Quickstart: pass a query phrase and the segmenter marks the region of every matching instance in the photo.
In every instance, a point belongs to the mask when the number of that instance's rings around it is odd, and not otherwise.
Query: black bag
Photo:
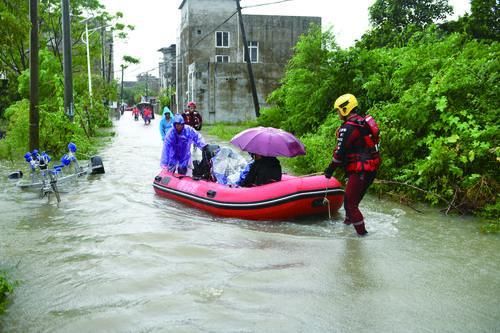
[[[212,144],[208,144],[203,148],[202,153],[202,161],[194,160],[193,163],[193,179],[202,179],[211,181],[215,181],[212,175],[212,165],[211,160],[216,154],[220,147],[217,145]]]

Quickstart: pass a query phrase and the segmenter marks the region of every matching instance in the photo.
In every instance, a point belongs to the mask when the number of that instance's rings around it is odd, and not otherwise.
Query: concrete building
[[[177,56],[176,48],[176,44],[172,44],[168,47],[165,47],[157,50],[163,54],[162,60],[159,64],[159,70],[160,90],[167,91],[170,95],[170,104],[168,105],[171,110],[176,110],[177,108],[175,95],[176,91],[176,75],[177,63],[176,54]]]
[[[244,56],[244,48],[235,0],[182,0],[179,7],[181,11],[181,23],[177,54],[177,100],[180,112],[190,99],[196,101],[205,122],[210,123],[225,121],[232,122],[255,119],[255,112],[248,72]],[[293,54],[293,48],[301,35],[307,32],[312,24],[321,25],[321,17],[250,15],[242,16],[260,106],[266,106],[265,100],[270,93],[277,88],[284,73],[285,66]]]
[[[158,50],[158,52],[161,52],[163,56],[162,61],[159,65],[159,69],[160,89],[175,88],[176,82],[176,44],[171,44],[169,47],[165,47]]]

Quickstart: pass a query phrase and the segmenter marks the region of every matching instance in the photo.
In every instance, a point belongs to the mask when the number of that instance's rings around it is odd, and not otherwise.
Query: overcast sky
[[[124,14],[123,23],[135,25],[135,30],[129,33],[129,37],[125,42],[116,40],[114,45],[115,77],[119,78],[121,73],[118,69],[124,55],[129,55],[141,59],[140,64],[131,66],[125,70],[125,80],[134,81],[138,74],[154,69],[151,74],[158,77],[158,64],[161,58],[161,54],[158,49],[175,44],[178,33],[180,12],[179,8],[180,0],[101,0],[107,11],[113,14],[118,11]],[[318,16],[322,18],[323,29],[331,27],[335,34],[337,41],[341,47],[349,47],[369,28],[368,15],[368,8],[373,4],[374,0],[292,0],[286,1],[280,0],[241,0],[242,14],[309,16]],[[455,12],[454,17],[462,16],[466,12],[470,12],[470,5],[469,0],[449,0],[449,4],[453,6]],[[268,5],[245,9],[246,6],[278,2],[284,2]]]

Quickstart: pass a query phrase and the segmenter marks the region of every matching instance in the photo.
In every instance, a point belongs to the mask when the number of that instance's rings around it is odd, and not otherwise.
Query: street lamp
[[[94,32],[99,29],[109,27],[109,25],[105,26],[102,26],[88,30],[88,22],[89,20],[94,18],[95,17],[90,17],[80,21],[80,23],[85,23],[85,42],[82,35],[82,42],[87,45],[86,46],[87,61],[88,73],[88,84],[90,103],[90,107],[92,108],[93,107],[92,94],[92,89],[91,70],[90,60],[89,39],[89,31],[90,33]]]

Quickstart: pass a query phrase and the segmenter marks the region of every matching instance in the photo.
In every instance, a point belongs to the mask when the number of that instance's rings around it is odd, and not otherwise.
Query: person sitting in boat
[[[171,172],[175,172],[176,169],[179,174],[183,175],[187,174],[188,165],[191,158],[191,153],[190,148],[192,144],[201,149],[203,149],[207,146],[202,135],[190,126],[185,124],[184,119],[180,114],[174,115],[173,128],[166,134],[162,151],[161,160],[160,164],[162,168],[166,168]]]
[[[161,140],[164,141],[165,136],[169,130],[173,127],[173,120],[174,116],[173,114],[167,106],[165,106],[163,110],[163,116],[159,126],[160,130]]]
[[[273,182],[280,181],[282,176],[282,169],[279,160],[275,157],[262,156],[258,154],[251,153],[253,161],[249,163],[245,169],[241,172],[239,181],[236,184],[240,186],[245,187],[257,186],[267,184]]]

